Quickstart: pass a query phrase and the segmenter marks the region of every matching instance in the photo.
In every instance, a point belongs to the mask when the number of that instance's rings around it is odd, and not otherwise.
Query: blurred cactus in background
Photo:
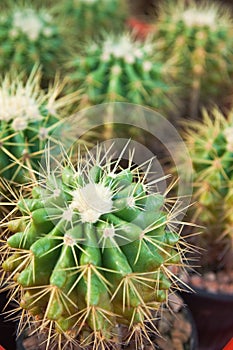
[[[0,20],[0,69],[2,73],[8,71],[10,65],[19,70],[25,70],[29,73],[36,62],[40,64],[47,78],[54,76],[55,71],[59,66],[59,58],[63,49],[64,40],[61,34],[61,29],[56,22],[47,9],[33,7],[32,5],[17,5],[12,3],[1,13]]]
[[[74,32],[72,34],[69,29],[70,35],[74,35],[74,37],[83,40],[83,38],[96,36],[104,30],[112,32],[117,30],[117,32],[122,31],[125,25],[125,21],[127,17],[128,11],[127,2],[124,0],[62,0],[55,8],[56,12],[64,15],[64,19],[67,18],[67,24],[69,27],[72,26]]]
[[[211,267],[215,268],[219,265],[223,265],[227,268],[233,266],[233,231],[232,233],[233,221],[232,209],[233,201],[233,192],[232,188],[233,182],[233,113],[229,113],[227,120],[224,116],[217,108],[210,113],[203,111],[203,120],[198,122],[189,123],[186,129],[187,133],[186,138],[194,170],[194,198],[196,199],[194,221],[205,227],[203,234],[199,236],[200,246],[206,249],[208,253],[204,255],[204,259],[207,260]]]
[[[175,87],[172,81],[173,75],[177,75],[178,67],[175,58],[164,62],[161,53],[157,49],[156,45],[152,43],[150,39],[143,43],[135,40],[130,34],[126,33],[118,35],[111,35],[105,34],[101,41],[88,41],[82,49],[82,53],[77,55],[70,64],[71,74],[70,74],[75,86],[82,88],[82,100],[84,105],[88,104],[92,105],[100,103],[121,101],[133,103],[156,108],[161,112],[167,110],[173,106],[171,99],[174,95]]]
[[[178,55],[182,61],[183,69],[178,83],[183,84],[183,94],[190,99],[190,110],[191,116],[196,115],[200,102],[208,100],[215,97],[220,97],[223,89],[229,87],[231,83],[230,77],[233,72],[233,23],[230,14],[230,10],[221,5],[216,3],[206,2],[198,4],[191,0],[187,5],[184,1],[165,1],[161,3],[158,17],[156,21],[155,31],[154,35],[157,42],[159,41],[162,49],[167,56]]]
[[[39,69],[35,66],[25,83],[25,74],[18,75],[15,71],[7,74],[0,80],[0,176],[16,182],[27,182],[30,170],[38,168],[38,163],[43,153],[45,144],[49,141],[51,133],[55,138],[55,131],[62,122],[62,117],[67,116],[65,111],[69,111],[72,106],[72,102],[77,101],[78,92],[65,96],[60,96],[65,83],[59,83],[56,79],[54,84],[49,87],[47,93],[40,88],[41,74]]]
[[[7,222],[3,222],[3,227],[7,226],[9,231],[2,235],[3,244],[2,251],[2,266],[5,276],[3,286],[10,289],[12,298],[20,303],[16,311],[22,310],[21,326],[34,325],[39,333],[47,332],[47,348],[53,348],[53,344],[61,348],[63,344],[71,343],[82,348],[89,345],[93,349],[108,349],[110,344],[119,343],[119,324],[128,325],[127,342],[135,338],[136,346],[143,346],[143,336],[149,338],[149,332],[156,332],[154,320],[163,303],[167,303],[169,293],[178,287],[178,277],[172,271],[174,266],[181,268],[186,262],[185,254],[188,248],[180,235],[180,220],[176,216],[180,211],[165,196],[155,191],[153,174],[150,174],[150,161],[143,168],[132,166],[132,159],[127,168],[120,168],[121,157],[116,161],[110,154],[114,147],[110,147],[104,154],[103,159],[99,148],[95,155],[90,153],[85,159],[78,158],[77,166],[72,165],[67,154],[54,170],[49,168],[47,173],[42,173],[41,182],[32,183],[33,188],[30,198],[21,197],[15,205],[19,212],[18,216]]]

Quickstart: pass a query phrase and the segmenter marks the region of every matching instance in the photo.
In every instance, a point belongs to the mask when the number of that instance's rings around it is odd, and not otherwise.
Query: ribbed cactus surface
[[[0,53],[0,67],[1,71],[8,71],[10,65],[19,70],[25,70],[29,73],[36,62],[42,65],[43,69],[47,76],[52,76],[54,73],[56,64],[62,50],[63,41],[60,30],[53,17],[48,12],[48,10],[35,8],[31,5],[16,5],[12,3],[7,9],[1,13],[0,22]]]
[[[61,97],[59,96],[62,90],[64,84],[57,81],[45,93],[40,87],[41,74],[35,66],[29,77],[25,80],[24,74],[18,75],[14,72],[12,72],[1,79],[0,84],[0,176],[16,182],[28,182],[29,170],[38,168],[38,162],[42,156],[45,144],[50,139],[51,133],[55,138],[55,130],[58,130],[58,125],[62,122],[61,117],[66,116],[64,110],[70,108],[72,99],[76,94],[69,95]]]
[[[68,341],[80,343],[81,348],[90,343],[93,349],[106,349],[111,342],[119,341],[117,328],[117,324],[126,324],[129,329],[128,339],[135,336],[139,340],[143,333],[147,334],[147,330],[154,327],[153,320],[162,303],[166,302],[170,291],[177,286],[178,277],[173,274],[171,266],[182,265],[184,250],[179,233],[175,229],[176,216],[173,208],[165,204],[166,200],[164,196],[152,191],[153,186],[146,179],[147,172],[143,174],[138,168],[120,168],[118,161],[102,162],[94,161],[92,156],[90,161],[81,161],[76,168],[69,164],[49,173],[47,177],[42,176],[41,183],[35,184],[30,198],[21,198],[17,204],[19,215],[7,223],[9,234],[4,249],[6,256],[2,265],[3,269],[8,272],[6,280],[14,298],[18,300],[23,315],[39,322],[38,330],[42,331],[49,330],[49,342],[56,342],[63,337]]]
[[[232,231],[233,219],[232,213],[233,195],[232,187],[233,181],[233,124],[232,113],[229,113],[227,119],[219,110],[215,109],[210,113],[203,111],[203,121],[192,123],[187,128],[187,132],[186,139],[193,165],[194,171],[194,194],[196,201],[195,221],[206,228],[202,236],[200,235],[199,240],[206,249],[210,249],[215,246],[215,252],[219,260],[211,261],[211,255],[210,257],[211,264],[218,265],[222,259],[226,265],[232,265],[233,259],[233,235]]]
[[[149,39],[144,43],[137,41],[127,33],[118,35],[105,35],[101,40],[87,42],[80,54],[76,56],[71,64],[71,78],[75,83],[75,87],[79,86],[83,91],[83,103],[97,104],[98,103],[118,101],[124,101],[154,107],[162,111],[172,104],[170,98],[174,92],[174,86],[172,83],[172,76],[177,73],[177,65],[173,62],[162,62],[161,54],[153,43]]]
[[[197,4],[193,1],[186,4],[182,1],[165,1],[160,7],[159,15],[156,20],[155,31],[155,40],[160,42],[161,46],[165,53],[170,57],[174,55],[178,56],[182,63],[181,75],[178,82],[186,82],[187,86],[192,88],[191,95],[191,99],[193,103],[199,103],[199,99],[204,100],[220,95],[221,88],[229,86],[230,82],[230,77],[233,67],[232,61],[233,53],[233,24],[229,14],[229,10],[225,9],[223,5],[207,2]],[[189,91],[187,88],[187,93],[184,91],[185,96]],[[195,90],[197,97],[192,91]]]

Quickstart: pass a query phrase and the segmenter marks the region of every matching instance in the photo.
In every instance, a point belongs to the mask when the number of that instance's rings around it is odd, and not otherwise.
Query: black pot
[[[205,290],[195,288],[191,286],[195,293],[182,293],[182,297],[192,313],[197,328],[199,341],[200,350],[222,350],[233,336],[233,295],[211,293]]]
[[[3,309],[7,303],[8,298],[6,293],[1,293],[0,296],[0,345],[1,345],[7,350],[16,350],[16,344],[15,340],[16,336],[16,331],[15,322],[11,321],[7,321],[3,314],[2,315]]]
[[[198,338],[198,334],[195,321],[194,320],[191,312],[187,307],[185,309],[185,313],[190,323],[192,328],[192,332],[190,340],[190,345],[189,349],[192,350],[198,350],[199,339]]]

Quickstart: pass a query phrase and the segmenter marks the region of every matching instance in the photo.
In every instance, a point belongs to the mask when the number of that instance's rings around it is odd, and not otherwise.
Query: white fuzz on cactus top
[[[27,127],[29,122],[33,121],[37,121],[42,119],[39,108],[38,102],[32,91],[25,86],[15,84],[10,87],[3,83],[3,85],[0,89],[0,120],[8,122],[12,120],[12,128],[16,131],[24,130]]]
[[[229,152],[233,152],[233,127],[227,127],[229,128],[225,129],[224,134],[225,137],[227,142],[227,149]]]
[[[90,4],[91,5],[98,2],[100,0],[79,0],[80,3]],[[111,1],[113,0],[109,0]]]
[[[48,37],[52,35],[52,28],[49,27],[46,22],[50,22],[51,19],[49,15],[45,14],[44,13],[43,17],[37,13],[34,9],[30,8],[25,8],[27,9],[19,10],[15,11],[14,15],[13,16],[13,27],[11,31],[11,35],[12,37],[16,37],[22,33],[27,36],[30,41],[36,41],[41,33]]]
[[[112,209],[112,197],[113,195],[111,190],[107,187],[100,183],[97,184],[93,183],[88,183],[83,187],[73,191],[72,196],[73,194],[73,200],[70,206],[70,208],[79,210],[82,222],[86,222],[95,223],[99,218],[102,214],[109,213]]]
[[[188,27],[198,26],[202,27],[203,26],[207,26],[212,28],[215,27],[217,19],[217,13],[215,8],[213,7],[209,7],[205,9],[203,7],[203,12],[199,9],[194,7],[195,8],[189,8],[182,13],[181,18],[185,23]]]
[[[112,57],[120,59],[121,57],[126,62],[130,64],[133,64],[137,58],[142,58],[143,56],[143,52],[141,47],[141,43],[137,42],[134,42],[130,36],[126,34],[126,35],[119,36],[117,39],[112,37],[108,37],[103,44],[102,51],[103,49],[102,60],[105,61],[111,60]],[[145,48],[144,51],[145,51],[149,48],[145,44]]]

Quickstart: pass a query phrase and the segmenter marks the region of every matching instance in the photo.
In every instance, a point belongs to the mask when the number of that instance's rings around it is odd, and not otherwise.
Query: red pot
[[[133,31],[138,39],[140,39],[144,40],[149,34],[153,32],[154,28],[154,25],[148,23],[137,19],[138,18],[132,17],[130,17],[127,21],[127,25],[129,28],[129,29]]]
[[[233,337],[230,342],[225,346],[223,350],[233,350]]]
[[[233,296],[226,294],[216,294],[208,292],[208,291],[196,288],[191,285],[191,287],[196,293],[182,293],[182,298],[188,306],[193,315],[197,328],[199,340],[200,350],[222,350],[233,336]],[[231,342],[230,347],[225,350],[233,350],[233,346]]]

